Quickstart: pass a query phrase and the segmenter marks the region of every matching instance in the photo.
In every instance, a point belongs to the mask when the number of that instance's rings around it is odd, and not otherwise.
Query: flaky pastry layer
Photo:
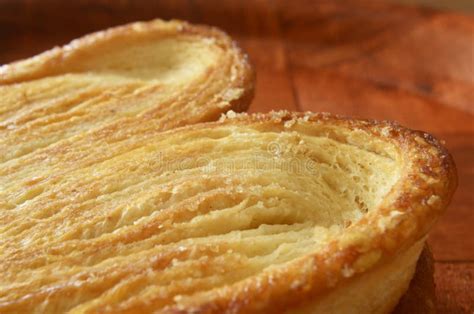
[[[283,112],[256,115],[236,114],[231,111],[218,122],[199,124],[164,132],[134,132],[132,144],[111,140],[92,154],[80,145],[65,149],[57,147],[55,154],[31,161],[17,168],[1,166],[2,206],[0,222],[0,312],[141,313],[276,313],[301,308],[308,304],[321,308],[333,308],[328,299],[359,280],[356,291],[387,286],[386,277],[393,281],[393,295],[379,308],[381,313],[395,305],[395,301],[407,286],[427,232],[446,207],[456,187],[455,167],[450,156],[434,137],[421,132],[409,130],[393,123],[341,118],[325,114],[302,114]],[[350,308],[351,298],[346,297],[341,305]],[[401,276],[383,276],[398,270]],[[371,278],[365,286],[361,278]]]
[[[185,22],[155,20],[150,22],[138,22],[98,32],[73,41],[67,45],[53,49],[34,57],[0,67],[0,162],[15,167],[18,161],[28,163],[33,152],[41,151],[50,156],[67,142],[71,146],[106,145],[112,136],[121,140],[132,137],[135,133],[163,130],[198,122],[212,121],[228,110],[242,111],[248,107],[253,94],[254,75],[246,56],[227,35],[215,28],[192,25]]]

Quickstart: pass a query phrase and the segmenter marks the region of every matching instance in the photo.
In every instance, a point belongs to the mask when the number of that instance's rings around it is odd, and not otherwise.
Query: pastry
[[[119,130],[127,130],[129,137],[138,129],[166,129],[191,123],[215,120],[229,109],[240,111],[247,109],[253,94],[254,75],[246,56],[228,36],[215,28],[192,25],[185,22],[156,20],[149,22],[139,22],[98,32],[73,41],[67,45],[46,52],[34,57],[0,67],[0,163],[25,157],[35,151],[52,149],[59,141],[86,142],[88,137],[106,136]]]
[[[91,138],[90,147],[100,147],[85,159],[83,149],[67,149],[68,142],[58,143],[48,156],[43,150],[30,153],[32,162],[16,169],[1,164],[0,260],[0,313],[390,313],[407,289],[429,230],[447,206],[456,187],[456,171],[451,157],[438,141],[426,133],[410,130],[393,123],[343,118],[325,114],[279,112],[249,115],[230,111],[217,122],[202,123],[165,131],[134,131],[130,149],[125,149],[123,142],[110,141],[105,148],[97,138]],[[114,151],[113,156],[102,158],[103,151]]]
[[[404,314],[408,313],[425,314],[432,314],[436,313],[436,295],[434,279],[434,260],[430,248],[426,244],[417,262],[415,273],[410,283],[408,290],[401,298],[392,314]]]

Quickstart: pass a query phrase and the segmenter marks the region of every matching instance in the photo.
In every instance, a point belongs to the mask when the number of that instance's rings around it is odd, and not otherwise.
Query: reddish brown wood
[[[474,17],[426,9],[408,8],[370,0],[324,1],[299,0],[295,1],[275,0],[242,1],[238,0],[179,0],[145,1],[79,0],[71,1],[49,0],[0,0],[0,64],[29,56],[92,31],[131,21],[156,18],[177,18],[221,27],[237,39],[249,54],[257,72],[256,96],[250,111],[266,111],[277,109],[324,111],[360,117],[396,120],[409,127],[429,131],[445,141],[457,164],[459,176],[459,187],[450,207],[431,233],[429,240],[436,262],[436,278],[440,313],[468,313],[473,304],[474,238]]]
[[[435,280],[437,287],[437,304],[439,313],[470,313],[474,313],[474,263],[454,263],[437,263],[435,269]]]

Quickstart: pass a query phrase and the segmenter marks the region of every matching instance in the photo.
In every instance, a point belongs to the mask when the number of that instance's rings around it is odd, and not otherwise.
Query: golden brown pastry
[[[156,20],[149,22],[139,22],[95,33],[73,41],[68,45],[48,51],[35,57],[0,67],[0,163],[24,157],[35,151],[51,149],[60,141],[87,142],[86,136],[94,137],[125,136],[129,137],[139,130],[152,129],[166,129],[191,123],[215,120],[228,110],[242,111],[248,107],[253,93],[254,76],[247,58],[227,35],[217,29],[175,21],[167,22]],[[107,145],[105,138],[101,145]]]
[[[418,259],[414,275],[407,291],[401,298],[392,314],[405,314],[409,313],[424,314],[432,314],[436,313],[436,296],[434,278],[434,259],[429,246],[426,244]]]
[[[326,114],[300,114],[283,112],[256,115],[236,114],[231,111],[218,122],[198,124],[164,132],[135,132],[128,143],[110,141],[86,157],[81,149],[68,150],[66,142],[50,153],[32,152],[28,163],[16,168],[1,164],[0,269],[0,312],[78,313],[389,313],[407,289],[429,229],[446,207],[456,186],[455,166],[448,152],[431,135],[406,129],[393,123],[340,118]],[[94,137],[84,151],[97,146]],[[102,159],[105,150],[116,152]]]

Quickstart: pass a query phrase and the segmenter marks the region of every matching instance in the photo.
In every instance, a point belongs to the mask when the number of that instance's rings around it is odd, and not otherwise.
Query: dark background
[[[27,57],[92,31],[137,20],[147,20],[158,17],[165,19],[176,18],[220,27],[234,37],[248,53],[257,71],[257,93],[250,111],[266,111],[277,109],[324,111],[360,117],[395,120],[409,127],[429,131],[445,141],[457,164],[459,175],[459,187],[451,206],[431,234],[429,241],[435,257],[438,303],[439,313],[472,313],[474,309],[474,111],[474,17],[461,12],[437,11],[428,7],[407,7],[385,3],[379,0],[315,1],[251,0],[190,0],[144,1],[118,0],[114,1],[8,0],[0,0],[0,64]],[[474,12],[474,1],[458,0],[398,0],[407,3],[422,2],[442,8],[447,7]]]

